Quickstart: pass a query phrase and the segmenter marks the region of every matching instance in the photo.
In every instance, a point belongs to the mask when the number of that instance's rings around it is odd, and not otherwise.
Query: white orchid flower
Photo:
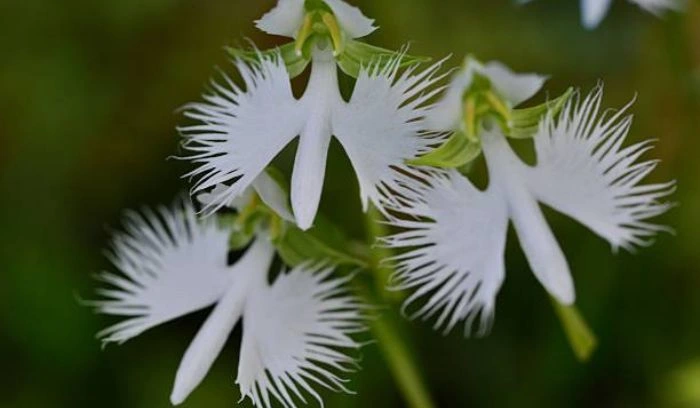
[[[366,36],[375,31],[374,20],[367,17],[356,7],[352,6],[341,0],[280,0],[275,7],[256,22],[256,27],[269,34],[297,38],[304,27],[308,10],[321,8],[326,5],[333,15],[343,34],[352,39]]]
[[[397,257],[396,287],[415,291],[404,306],[410,306],[422,298],[426,299],[414,315],[426,318],[437,316],[435,327],[451,331],[459,321],[464,321],[468,333],[476,317],[481,316],[481,334],[487,332],[493,320],[496,297],[505,276],[504,251],[508,226],[512,222],[533,273],[550,294],[562,304],[569,305],[575,301],[575,290],[568,263],[540,208],[541,203],[573,218],[609,242],[614,249],[649,245],[652,235],[667,228],[650,223],[649,219],[667,211],[671,205],[658,201],[674,190],[674,183],[640,185],[641,181],[656,167],[656,161],[637,162],[651,147],[649,141],[623,147],[632,118],[625,115],[627,107],[614,114],[601,113],[602,88],[598,88],[581,102],[577,97],[569,101],[557,121],[550,115],[543,120],[534,138],[537,166],[528,166],[513,152],[506,138],[496,127],[482,132],[482,143],[489,174],[489,187],[481,192],[465,177],[452,170],[426,184],[412,183],[403,204],[392,208],[405,216],[393,216],[391,223],[404,230],[386,239],[388,247],[410,249]]]
[[[297,224],[303,230],[311,227],[318,209],[325,175],[327,152],[332,136],[336,137],[348,155],[359,180],[363,208],[367,209],[369,201],[377,204],[397,187],[397,177],[414,171],[405,162],[427,151],[435,141],[423,133],[421,120],[427,111],[426,102],[440,90],[432,87],[442,77],[436,75],[441,61],[418,74],[414,65],[399,75],[400,55],[382,66],[370,64],[361,70],[349,103],[342,98],[339,89],[336,64],[331,50],[317,48],[313,54],[312,72],[304,95],[298,101],[293,95],[287,71],[279,54],[259,55],[259,62],[234,61],[246,85],[244,91],[226,76],[224,85],[213,83],[213,92],[204,96],[205,102],[189,104],[184,114],[199,123],[181,128],[186,149],[194,153],[188,158],[199,166],[188,175],[199,177],[192,193],[198,194],[222,184],[226,185],[204,210],[210,213],[229,203],[247,189],[285,146],[299,135],[299,140],[291,183],[291,205]]]
[[[274,256],[274,248],[265,236],[259,236],[243,256],[231,267],[227,262],[229,234],[211,219],[199,221],[191,205],[183,204],[171,209],[162,208],[157,212],[129,213],[125,223],[126,232],[115,237],[112,260],[121,273],[103,273],[98,277],[109,286],[98,291],[103,300],[92,302],[100,313],[126,317],[126,320],[98,333],[104,342],[124,342],[156,326],[198,310],[213,306],[213,310],[187,350],[177,372],[171,400],[174,405],[182,403],[204,378],[240,319],[244,324],[237,381],[243,398],[248,397],[256,407],[271,407],[275,399],[284,407],[295,407],[295,400],[306,402],[304,395],[309,394],[323,404],[313,385],[320,385],[329,389],[347,391],[339,374],[355,367],[355,361],[340,351],[360,347],[350,334],[362,330],[363,307],[344,290],[347,279],[331,279],[332,267],[304,265],[280,275],[272,285],[268,285],[268,271]]]
[[[581,4],[582,18],[584,26],[590,29],[597,27],[607,14],[609,10],[612,0],[581,0]],[[647,11],[656,15],[660,15],[667,10],[681,10],[684,6],[686,0],[628,0],[632,3],[636,4]]]

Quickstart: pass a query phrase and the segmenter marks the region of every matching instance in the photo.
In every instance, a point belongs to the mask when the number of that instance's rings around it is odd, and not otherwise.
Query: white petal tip
[[[582,22],[583,27],[588,30],[595,30],[598,26],[602,20],[602,16],[601,19],[597,20],[588,20],[584,19]]]
[[[187,396],[182,392],[176,388],[173,392],[170,397],[170,401],[173,406],[178,406],[182,404],[186,400]]]
[[[313,225],[313,220],[311,219],[307,219],[307,217],[302,218],[297,218],[297,227],[303,231],[306,231],[310,229]]]
[[[294,216],[295,222],[297,227],[303,231],[305,231],[311,228],[315,218],[316,212],[316,206],[310,207],[307,201],[303,200],[299,200],[297,196],[295,196],[295,192],[296,191],[292,190],[292,212]]]
[[[192,381],[192,377],[186,380],[180,376],[182,372],[178,371],[170,398],[170,401],[173,406],[178,406],[184,403],[187,399],[193,390],[196,386],[196,383],[193,387]]]
[[[611,4],[611,0],[583,0],[581,4],[582,10],[582,23],[585,28],[591,30],[596,28],[600,24],[607,14]]]
[[[553,294],[553,295],[557,301],[561,304],[565,306],[572,306],[574,305],[576,301],[576,297],[575,292],[572,287],[572,289],[571,290],[563,291],[563,293]]]

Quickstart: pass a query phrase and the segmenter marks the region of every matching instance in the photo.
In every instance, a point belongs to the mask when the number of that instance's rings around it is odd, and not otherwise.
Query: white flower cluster
[[[92,303],[99,312],[126,318],[98,334],[104,341],[122,343],[158,325],[207,307],[213,309],[187,350],[178,369],[170,400],[180,405],[203,380],[239,320],[244,325],[237,379],[241,394],[260,407],[294,407],[310,396],[323,403],[315,387],[348,392],[343,375],[357,365],[346,353],[361,346],[354,334],[365,329],[366,303],[351,293],[352,274],[338,275],[333,259],[308,259],[283,272],[270,284],[268,276],[276,253],[280,228],[296,228],[301,235],[315,226],[324,183],[327,155],[332,136],[342,145],[356,173],[363,210],[376,206],[397,231],[380,239],[385,247],[396,250],[394,288],[409,292],[406,306],[414,317],[435,319],[435,327],[449,332],[461,321],[469,333],[475,318],[481,318],[480,333],[485,333],[493,322],[497,294],[505,277],[504,251],[508,226],[511,222],[535,276],[559,303],[571,305],[576,295],[569,265],[541,210],[542,203],[574,219],[619,249],[647,245],[654,234],[665,229],[649,221],[671,206],[661,200],[673,191],[674,183],[641,184],[657,162],[639,160],[650,148],[649,142],[625,145],[631,122],[627,107],[613,113],[601,109],[602,86],[585,96],[574,92],[535,108],[517,109],[541,90],[547,78],[536,74],[517,74],[498,62],[482,64],[471,57],[446,87],[441,69],[444,60],[424,68],[404,52],[392,53],[357,41],[375,30],[374,22],[342,0],[282,0],[256,24],[264,32],[294,38],[290,44],[271,51],[237,52],[234,63],[243,82],[239,84],[224,75],[199,102],[188,104],[183,111],[188,124],[180,128],[186,158],[196,167],[187,176],[196,180],[192,191],[203,208],[200,213],[185,199],[171,207],[126,214],[123,232],[114,238],[111,260],[119,273],[101,273],[100,299]],[[295,139],[297,146],[289,193],[270,171],[271,161]],[[489,171],[488,189],[478,190],[468,178],[469,163],[483,153]],[[535,167],[522,162],[508,143],[514,137],[532,140],[538,158]],[[309,65],[311,72],[302,97],[293,96],[290,79]],[[338,86],[339,70],[357,78],[350,99],[344,100]],[[228,263],[229,251],[249,247],[236,263]],[[234,209],[238,218],[212,216],[223,208]],[[599,16],[607,1],[594,2]],[[244,237],[242,245],[235,245],[233,237]]]

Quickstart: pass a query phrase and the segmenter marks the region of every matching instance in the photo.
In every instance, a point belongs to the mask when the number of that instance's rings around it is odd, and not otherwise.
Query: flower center
[[[512,123],[512,110],[509,103],[502,98],[494,89],[491,80],[487,77],[477,72],[474,72],[472,82],[469,88],[464,91],[463,96],[463,115],[462,130],[471,142],[479,142],[479,137],[478,133],[483,125],[489,126],[494,122],[501,127],[505,134],[509,134]]]
[[[322,46],[327,42],[331,42],[333,49],[333,55],[336,57],[343,53],[345,46],[345,36],[336,17],[328,6],[321,0],[306,0],[305,5],[306,12],[302,26],[295,41],[295,51],[298,56],[304,56],[309,58],[314,47],[317,44]]]

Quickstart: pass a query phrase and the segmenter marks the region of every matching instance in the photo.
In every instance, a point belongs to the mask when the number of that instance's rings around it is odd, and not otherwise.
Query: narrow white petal
[[[442,89],[433,86],[444,77],[436,74],[443,62],[441,61],[422,71],[418,71],[415,65],[402,73],[398,72],[400,56],[382,68],[370,66],[360,71],[350,103],[341,102],[334,108],[333,123],[334,136],[339,140],[351,161],[359,181],[363,206],[366,210],[369,200],[379,207],[382,199],[392,195],[391,191],[397,191],[399,187],[398,182],[402,175],[416,173],[413,169],[405,164],[407,160],[415,158],[425,153],[439,140],[437,135],[424,132],[423,120],[428,109],[427,101]]]
[[[511,217],[522,248],[526,256],[531,269],[544,288],[561,303],[565,305],[572,305],[575,300],[575,291],[573,281],[568,263],[537,202],[530,195],[512,196]]]
[[[369,18],[364,15],[359,8],[352,6],[341,0],[324,0],[327,5],[331,8],[343,30],[352,38],[360,38],[368,35],[377,29],[374,25],[374,20]]]
[[[485,132],[482,138],[485,157],[488,165],[491,183],[501,186],[507,195],[509,213],[520,241],[521,246],[527,258],[532,271],[547,291],[563,304],[572,304],[575,299],[575,293],[573,281],[567,261],[543,214],[539,205],[523,179],[523,174],[528,170],[511,149],[505,137],[497,132]]]
[[[638,245],[645,245],[654,234],[665,228],[649,223],[648,219],[666,212],[672,205],[659,201],[673,191],[674,183],[648,184],[642,185],[640,181],[653,170],[657,161],[638,161],[641,155],[652,147],[646,142],[623,146],[632,118],[626,114],[627,107],[611,115],[601,111],[602,88],[598,88],[583,100],[574,99],[567,104],[558,120],[549,117],[543,122],[535,139],[538,164],[531,172],[528,181],[538,200],[577,220],[610,242],[614,248],[623,247],[629,249]]]
[[[309,229],[312,225],[318,210],[324,182],[327,155],[331,137],[329,123],[319,123],[312,120],[302,133],[297,150],[293,172],[291,196],[292,204],[297,224],[303,231]]]
[[[211,305],[222,297],[232,278],[227,267],[228,232],[219,228],[214,221],[199,221],[191,204],[182,201],[171,208],[160,207],[158,214],[146,209],[142,215],[135,212],[128,213],[124,223],[126,232],[118,234],[114,237],[111,259],[120,274],[105,273],[99,278],[110,286],[99,291],[105,296],[103,300],[92,302],[100,313],[129,317],[126,321],[106,329],[98,335],[106,342],[124,342],[155,326]]]
[[[256,23],[257,28],[269,34],[290,37],[296,37],[297,33],[303,22],[305,12],[304,7],[304,0],[279,0],[277,5],[260,19]]]
[[[273,285],[265,290],[253,292],[246,305],[243,320],[243,333],[237,381],[244,398],[250,398],[256,407],[271,407],[273,398],[285,407],[296,407],[295,401],[307,402],[305,395],[310,395],[322,405],[322,401],[313,388],[318,385],[337,391],[348,391],[344,384],[343,373],[353,370],[356,366],[355,360],[340,351],[350,349],[357,349],[361,345],[350,336],[363,329],[364,309],[355,298],[347,294],[345,286],[347,279],[331,279],[331,268],[299,266],[287,274],[281,274]]]
[[[300,104],[293,96],[287,71],[280,55],[276,54],[268,57],[261,56],[258,63],[235,61],[247,89],[242,90],[224,75],[224,84],[212,83],[213,92],[204,96],[205,102],[186,105],[185,116],[197,122],[180,129],[185,139],[184,147],[191,153],[186,157],[198,166],[188,176],[198,177],[192,194],[207,191],[223,183],[228,187],[214,198],[212,203],[205,207],[205,212],[210,213],[228,204],[244,192],[274,158],[300,132],[304,119]]]
[[[482,74],[490,79],[499,94],[514,106],[521,104],[535,95],[543,86],[548,77],[532,73],[523,74],[514,72],[500,62],[493,61],[484,65]]]
[[[263,202],[280,216],[287,221],[294,222],[294,217],[289,206],[289,199],[287,194],[284,190],[267,172],[263,172],[253,183],[253,187]]]
[[[317,212],[321,196],[325,174],[326,160],[332,132],[331,123],[332,107],[342,100],[339,92],[337,76],[337,68],[330,51],[323,53],[318,51],[314,57],[311,75],[307,89],[302,99],[304,110],[306,114],[304,127],[302,128],[293,171],[291,191],[292,208],[299,227],[304,230],[311,227]]]
[[[504,279],[504,249],[508,222],[507,203],[500,186],[493,185],[483,192],[476,189],[468,179],[453,171],[446,176],[433,179],[432,185],[414,188],[412,192],[404,194],[411,199],[395,209],[404,215],[392,218],[390,223],[403,231],[383,240],[386,245],[395,249],[411,249],[396,257],[396,273],[393,279],[395,288],[414,291],[403,306],[407,309],[415,309],[414,303],[424,300],[410,316],[425,319],[437,317],[434,327],[449,332],[459,321],[465,321],[465,332],[470,334],[473,321],[480,316],[481,320],[480,334],[485,334],[490,327],[494,315],[496,296]]]
[[[178,405],[183,403],[193,390],[201,383],[224,346],[232,330],[242,314],[245,302],[252,288],[261,287],[259,283],[266,284],[268,271],[274,256],[274,249],[266,238],[262,237],[257,240],[239,261],[232,267],[230,272],[233,278],[225,294],[218,303],[188,348],[178,369],[171,397],[172,405]]]
[[[582,18],[584,26],[590,29],[597,27],[606,15],[610,7],[612,0],[581,0],[581,6]]]

